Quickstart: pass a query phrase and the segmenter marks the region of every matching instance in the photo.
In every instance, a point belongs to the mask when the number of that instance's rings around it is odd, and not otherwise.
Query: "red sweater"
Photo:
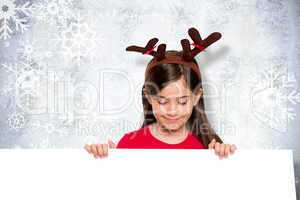
[[[122,137],[118,143],[116,148],[120,148],[147,149],[205,149],[204,145],[190,132],[188,133],[188,137],[183,141],[179,143],[175,144],[169,144],[155,138],[150,131],[149,125],[132,132],[127,133]]]

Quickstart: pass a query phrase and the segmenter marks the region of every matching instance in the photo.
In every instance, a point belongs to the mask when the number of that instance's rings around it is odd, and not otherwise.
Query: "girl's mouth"
[[[167,121],[172,122],[176,122],[181,118],[167,118],[166,116]]]

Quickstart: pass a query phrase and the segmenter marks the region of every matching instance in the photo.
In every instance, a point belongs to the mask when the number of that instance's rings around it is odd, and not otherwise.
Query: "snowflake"
[[[14,64],[8,63],[3,63],[1,66],[6,70],[14,75],[16,79],[15,82],[15,88],[21,90],[32,89],[36,88],[39,84],[42,78],[45,74],[44,68],[40,66],[33,62],[19,60],[18,62]]]
[[[63,50],[64,57],[73,61],[74,60],[76,64],[80,65],[82,63],[83,59],[88,59],[92,57],[94,52],[92,51],[96,48],[97,40],[96,35],[96,31],[86,22],[84,21],[80,15],[77,15],[77,16],[76,20],[70,23],[65,30],[62,31],[57,40],[61,45]]]
[[[29,1],[28,1],[21,5],[17,5],[14,1],[10,0],[2,0],[0,4],[0,40],[5,40],[11,38],[11,35],[15,32],[13,31],[24,33],[28,28],[28,21],[27,17],[29,17],[32,12],[32,7]]]
[[[27,113],[31,111],[35,108],[38,103],[39,98],[38,94],[34,91],[30,90],[27,90],[23,91],[18,91],[20,92],[16,94],[16,98],[18,107],[20,107],[23,111]]]
[[[46,79],[45,78],[47,74],[41,67],[37,65],[33,62],[29,62],[20,60],[13,64],[3,63],[0,67],[11,73],[14,78],[13,83],[8,85],[2,93],[3,94],[10,94],[15,100],[16,105],[23,110],[21,111],[28,113],[32,111],[37,111],[37,109],[40,104],[45,97],[42,93],[44,87],[42,83],[44,83]]]
[[[41,79],[40,81],[40,77],[35,70],[30,70],[22,73],[18,74],[16,82],[16,87],[20,90],[34,90],[39,86]]]
[[[67,23],[67,21],[73,18],[74,18],[74,12],[73,8],[75,4],[74,0],[49,0],[51,1],[47,1],[37,2],[34,7],[34,15],[37,20],[51,25],[62,26]]]
[[[17,49],[17,52],[20,59],[25,60],[27,63],[34,62],[41,64],[38,66],[44,65],[46,60],[52,57],[53,55],[53,53],[48,49],[41,47],[41,44],[39,43],[43,42],[36,39],[34,39],[31,41],[27,40],[23,41],[24,40],[20,41],[20,48]]]
[[[271,128],[276,130],[280,132],[286,132],[290,121],[295,119],[296,115],[295,110],[290,106],[300,103],[300,94],[296,90],[296,80],[294,74],[287,72],[287,69],[280,66],[273,66],[269,68],[260,72],[254,76],[252,84],[251,100],[251,104],[252,114],[258,119],[263,122]]]
[[[17,113],[15,113],[11,115],[8,119],[8,124],[11,129],[13,129],[17,130],[23,128],[25,124],[25,118],[23,114]]]

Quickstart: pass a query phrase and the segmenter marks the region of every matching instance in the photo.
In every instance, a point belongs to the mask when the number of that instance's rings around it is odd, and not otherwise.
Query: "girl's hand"
[[[87,144],[83,147],[86,149],[88,153],[93,154],[93,155],[95,159],[98,158],[104,158],[108,156],[108,148],[116,148],[116,144],[113,141],[109,140],[108,139],[108,144],[93,144],[89,145]]]
[[[223,157],[227,158],[229,154],[233,154],[236,149],[236,147],[233,143],[233,145],[227,144],[225,144],[217,142],[215,141],[217,140],[213,139],[208,146],[209,149],[213,149],[215,150],[215,154],[219,156],[220,159],[225,158]]]

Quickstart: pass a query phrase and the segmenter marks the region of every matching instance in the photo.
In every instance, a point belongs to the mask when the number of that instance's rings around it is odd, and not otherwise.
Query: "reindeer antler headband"
[[[194,58],[196,55],[221,38],[221,33],[217,32],[211,33],[206,39],[202,40],[200,34],[196,28],[191,28],[187,31],[193,41],[191,45],[188,39],[182,39],[181,42],[182,47],[182,51],[166,51],[166,44],[161,44],[157,47],[157,51],[154,50],[159,39],[155,38],[150,39],[145,47],[133,46],[126,47],[126,51],[132,51],[139,52],[143,54],[151,55],[154,57],[148,64],[145,73],[145,78],[146,78],[150,70],[154,67],[159,64],[163,64],[172,63],[181,64],[190,67],[200,78],[200,72],[199,67],[197,63]],[[195,47],[191,49],[190,45]]]

